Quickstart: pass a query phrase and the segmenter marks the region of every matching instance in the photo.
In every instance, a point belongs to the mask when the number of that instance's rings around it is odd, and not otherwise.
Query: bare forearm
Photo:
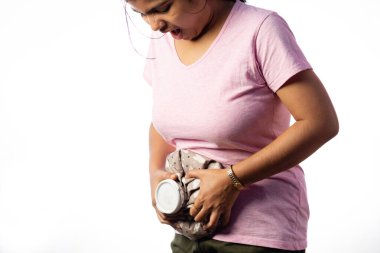
[[[175,148],[165,142],[165,140],[161,137],[152,124],[150,125],[149,134],[149,166],[150,170],[161,169],[163,169],[165,165],[165,160],[167,155],[175,150]]]
[[[149,131],[149,164],[150,184],[151,192],[152,206],[156,209],[157,216],[161,223],[169,224],[169,222],[163,214],[156,208],[155,191],[159,182],[165,179],[169,179],[176,180],[177,176],[165,171],[164,167],[165,167],[166,156],[170,153],[175,150],[175,148],[166,143],[164,139],[161,136],[156,130],[151,123]]]
[[[271,143],[258,152],[239,163],[234,166],[234,171],[236,175],[243,183],[248,184],[253,183],[290,168],[300,163],[338,133],[339,126],[338,119],[331,101],[327,93],[319,79],[311,69],[300,73],[289,80],[287,84],[277,91],[278,96],[288,109],[295,119],[297,121],[281,135]]]
[[[234,171],[237,177],[241,180],[244,185],[248,185],[275,174],[279,173],[296,165],[303,161],[330,139],[336,135],[337,129],[333,127],[324,128],[323,126],[304,121],[299,121],[294,124],[270,144],[258,152],[234,166]]]

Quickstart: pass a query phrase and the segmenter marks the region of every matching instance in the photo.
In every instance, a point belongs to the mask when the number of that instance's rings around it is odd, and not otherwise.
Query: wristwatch
[[[243,184],[240,181],[235,175],[233,171],[233,165],[231,165],[227,167],[227,174],[229,177],[234,187],[238,190],[239,190],[239,191],[244,189],[245,188]]]

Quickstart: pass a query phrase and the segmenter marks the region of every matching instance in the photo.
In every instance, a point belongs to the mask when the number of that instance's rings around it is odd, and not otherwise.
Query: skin
[[[130,0],[128,3],[134,11],[139,13],[145,22],[150,25],[153,31],[160,31],[164,33],[180,28],[183,35],[183,40],[192,41],[196,41],[210,37],[223,25],[225,19],[233,5],[234,2],[230,1],[208,0],[154,0]]]
[[[261,150],[233,166],[236,177],[246,186],[288,169],[300,163],[337,134],[339,130],[339,123],[332,103],[322,83],[312,70],[304,70],[291,78],[275,93],[295,119],[295,123],[272,142]],[[183,29],[183,40],[175,42],[178,55],[184,63],[190,64],[199,58],[217,35],[231,7],[231,2],[219,0],[209,0],[203,11],[195,15],[184,14],[180,4],[187,0],[168,0],[174,4],[168,12],[155,14],[154,22],[143,13],[143,18],[149,21],[153,30],[161,29],[165,32],[178,28]],[[225,170],[191,170],[186,177],[201,179],[200,192],[190,213],[196,221],[205,221],[207,228],[214,228],[217,224],[220,217],[224,226],[229,223],[232,206],[239,194],[238,190],[234,188]],[[175,175],[164,171],[165,157],[171,152],[175,151],[175,148],[166,143],[151,123],[149,134],[150,158],[150,179],[153,205],[155,208],[154,190],[160,181],[167,178],[176,179]],[[137,11],[145,13],[163,3],[165,4],[167,0],[135,0],[129,3]],[[168,223],[168,217],[156,210],[159,220],[163,223]],[[183,52],[191,52],[187,54]]]

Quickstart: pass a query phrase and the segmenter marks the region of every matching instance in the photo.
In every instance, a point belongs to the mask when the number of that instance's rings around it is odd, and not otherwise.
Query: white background
[[[170,252],[169,245],[173,235],[169,227],[159,224],[151,207],[148,186],[148,129],[150,121],[151,90],[141,77],[144,58],[136,54],[129,43],[121,0],[98,0],[0,0],[0,253],[69,253]],[[339,116],[341,127],[339,135],[302,164],[306,174],[311,210],[308,253],[379,253],[380,240],[379,153],[380,134],[379,111],[379,44],[380,2],[373,0],[350,1],[250,0],[251,4],[275,10],[287,20],[304,52],[328,90]]]

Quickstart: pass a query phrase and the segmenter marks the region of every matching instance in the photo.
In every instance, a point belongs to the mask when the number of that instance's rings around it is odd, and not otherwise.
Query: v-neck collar
[[[168,39],[172,48],[173,53],[176,61],[179,65],[185,68],[189,68],[193,67],[203,61],[216,45],[219,40],[222,36],[232,17],[241,4],[243,4],[240,0],[236,0],[227,17],[222,27],[217,36],[208,48],[202,55],[202,56],[192,63],[188,65],[187,65],[183,63],[178,55],[175,45],[174,38],[170,35]]]

